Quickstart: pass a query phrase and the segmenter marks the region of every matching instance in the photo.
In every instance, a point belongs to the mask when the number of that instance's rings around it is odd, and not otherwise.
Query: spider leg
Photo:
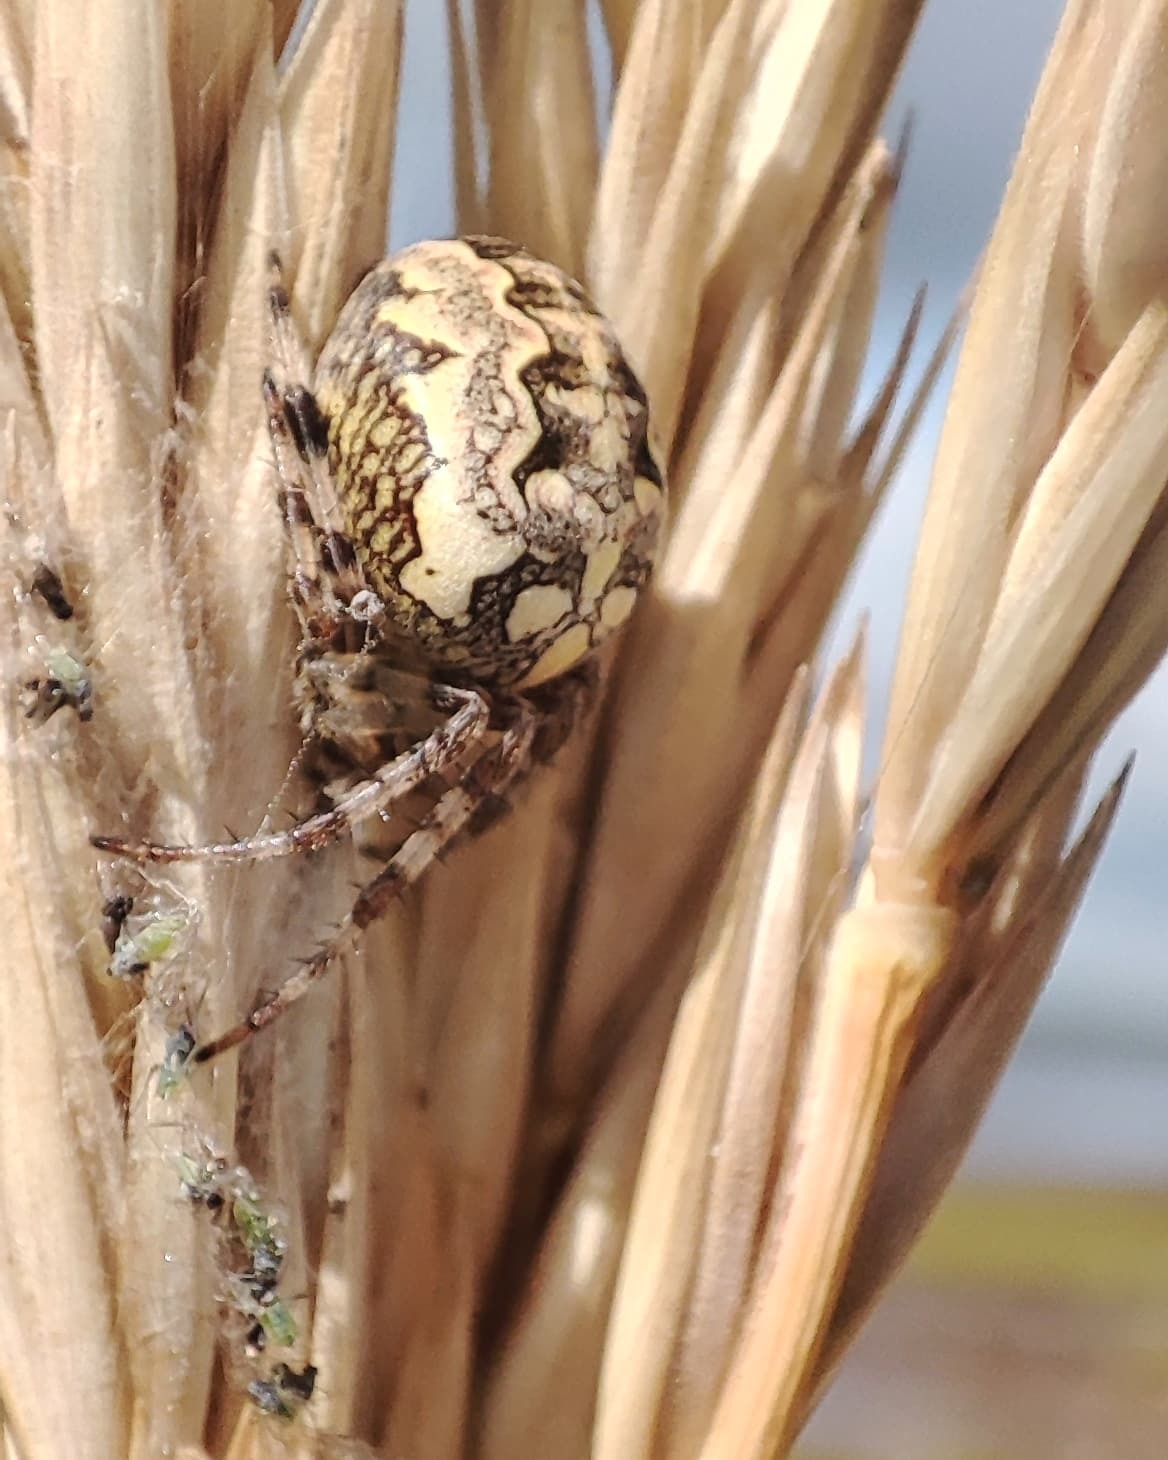
[[[477,812],[493,798],[502,796],[528,770],[537,722],[529,708],[523,707],[514,723],[502,735],[498,744],[473,763],[459,780],[443,794],[417,829],[409,836],[379,874],[362,889],[334,936],[242,1021],[218,1037],[196,1049],[190,1059],[197,1063],[211,1060],[272,1023],[299,1001],[352,941],[356,934],[384,915],[392,905],[474,821]]]
[[[134,860],[166,863],[211,859],[230,863],[264,860],[304,850],[316,850],[342,837],[353,825],[383,811],[418,786],[430,775],[441,774],[455,764],[467,749],[483,739],[490,719],[490,704],[478,691],[437,684],[432,690],[440,704],[452,710],[448,717],[422,740],[354,786],[329,809],[283,831],[201,846],[155,844],[102,836],[91,837],[92,846]]]
[[[271,441],[281,484],[280,503],[295,563],[292,592],[307,639],[325,640],[350,617],[350,607],[359,597],[364,605],[373,601],[339,505],[327,465],[328,429],[310,386],[311,368],[307,352],[293,318],[277,255],[270,256],[268,288],[271,359],[263,384]]]

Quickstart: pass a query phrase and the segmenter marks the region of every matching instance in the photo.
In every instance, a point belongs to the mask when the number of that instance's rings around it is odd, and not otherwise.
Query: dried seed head
[[[664,482],[649,447],[647,400],[611,329],[578,284],[559,269],[500,239],[475,238],[417,244],[372,269],[347,303],[317,363],[315,390],[327,421],[329,463],[358,553],[408,656],[482,682],[528,687],[556,677],[581,659],[626,619],[652,564],[662,518]]]

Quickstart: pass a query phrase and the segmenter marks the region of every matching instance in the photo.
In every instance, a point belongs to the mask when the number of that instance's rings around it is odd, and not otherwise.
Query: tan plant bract
[[[297,6],[3,0],[0,9],[0,432],[4,778],[0,787],[7,972],[0,982],[0,1409],[5,1453],[26,1460],[231,1456],[758,1460],[784,1453],[850,1338],[942,1193],[1052,962],[1115,813],[1119,782],[1068,851],[1091,752],[1168,646],[1168,316],[1163,293],[1161,177],[1168,4],[1071,0],[979,278],[913,579],[866,862],[858,882],[864,679],[862,640],[816,693],[808,663],[941,364],[945,339],[894,422],[921,313],[918,299],[881,388],[854,425],[887,224],[902,163],[874,133],[921,0],[605,0],[615,85],[610,122],[597,128],[594,97],[607,95],[578,0],[449,1],[458,226],[514,235],[583,277],[643,374],[671,487],[671,530],[656,577],[609,672],[602,710],[497,828],[458,852],[349,956],[297,1015],[161,1098],[158,1075],[181,1023],[215,1034],[308,951],[345,908],[362,865],[347,850],[226,872],[206,865],[155,875],[97,859],[88,835],[122,829],[197,842],[274,816],[297,743],[290,698],[295,641],[259,382],[268,350],[264,284],[270,248],[284,257],[298,321],[315,349],[359,274],[384,251],[405,7],[390,0],[320,0],[285,57]],[[183,1189],[192,1150],[247,1164],[288,1241],[281,1282],[297,1331],[279,1357],[320,1370],[312,1402],[291,1422],[259,1415],[245,1394],[264,1361],[245,1353],[219,1226]],[[181,936],[134,988],[109,978],[102,902],[129,887],[139,919],[178,910]],[[92,681],[94,715],[25,719],[20,688],[66,652]],[[64,624],[29,589],[38,562],[57,569],[77,614]]]

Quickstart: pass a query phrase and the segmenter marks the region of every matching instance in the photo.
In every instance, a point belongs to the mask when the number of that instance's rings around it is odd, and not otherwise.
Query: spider
[[[664,511],[664,483],[648,442],[648,402],[609,325],[574,279],[507,240],[477,236],[415,244],[373,267],[348,299],[319,357],[311,387],[306,355],[273,254],[269,277],[270,358],[263,389],[289,557],[289,593],[301,627],[295,684],[302,738],[327,788],[323,808],[286,830],[194,848],[96,836],[97,847],[137,861],[251,861],[325,847],[439,778],[431,807],[361,891],[334,935],[228,1031],[193,1050],[192,1062],[208,1061],[274,1021],[303,996],[353,937],[379,917],[455,840],[481,829],[522,779],[566,740],[590,700],[596,648],[626,620],[652,566]]]

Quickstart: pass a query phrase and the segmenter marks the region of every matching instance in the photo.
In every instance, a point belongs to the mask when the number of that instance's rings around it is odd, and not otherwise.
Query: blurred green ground
[[[797,1460],[1165,1460],[1168,1455],[1168,1192],[966,1186],[953,1191],[927,1230],[908,1268],[884,1297],[796,1451]]]

